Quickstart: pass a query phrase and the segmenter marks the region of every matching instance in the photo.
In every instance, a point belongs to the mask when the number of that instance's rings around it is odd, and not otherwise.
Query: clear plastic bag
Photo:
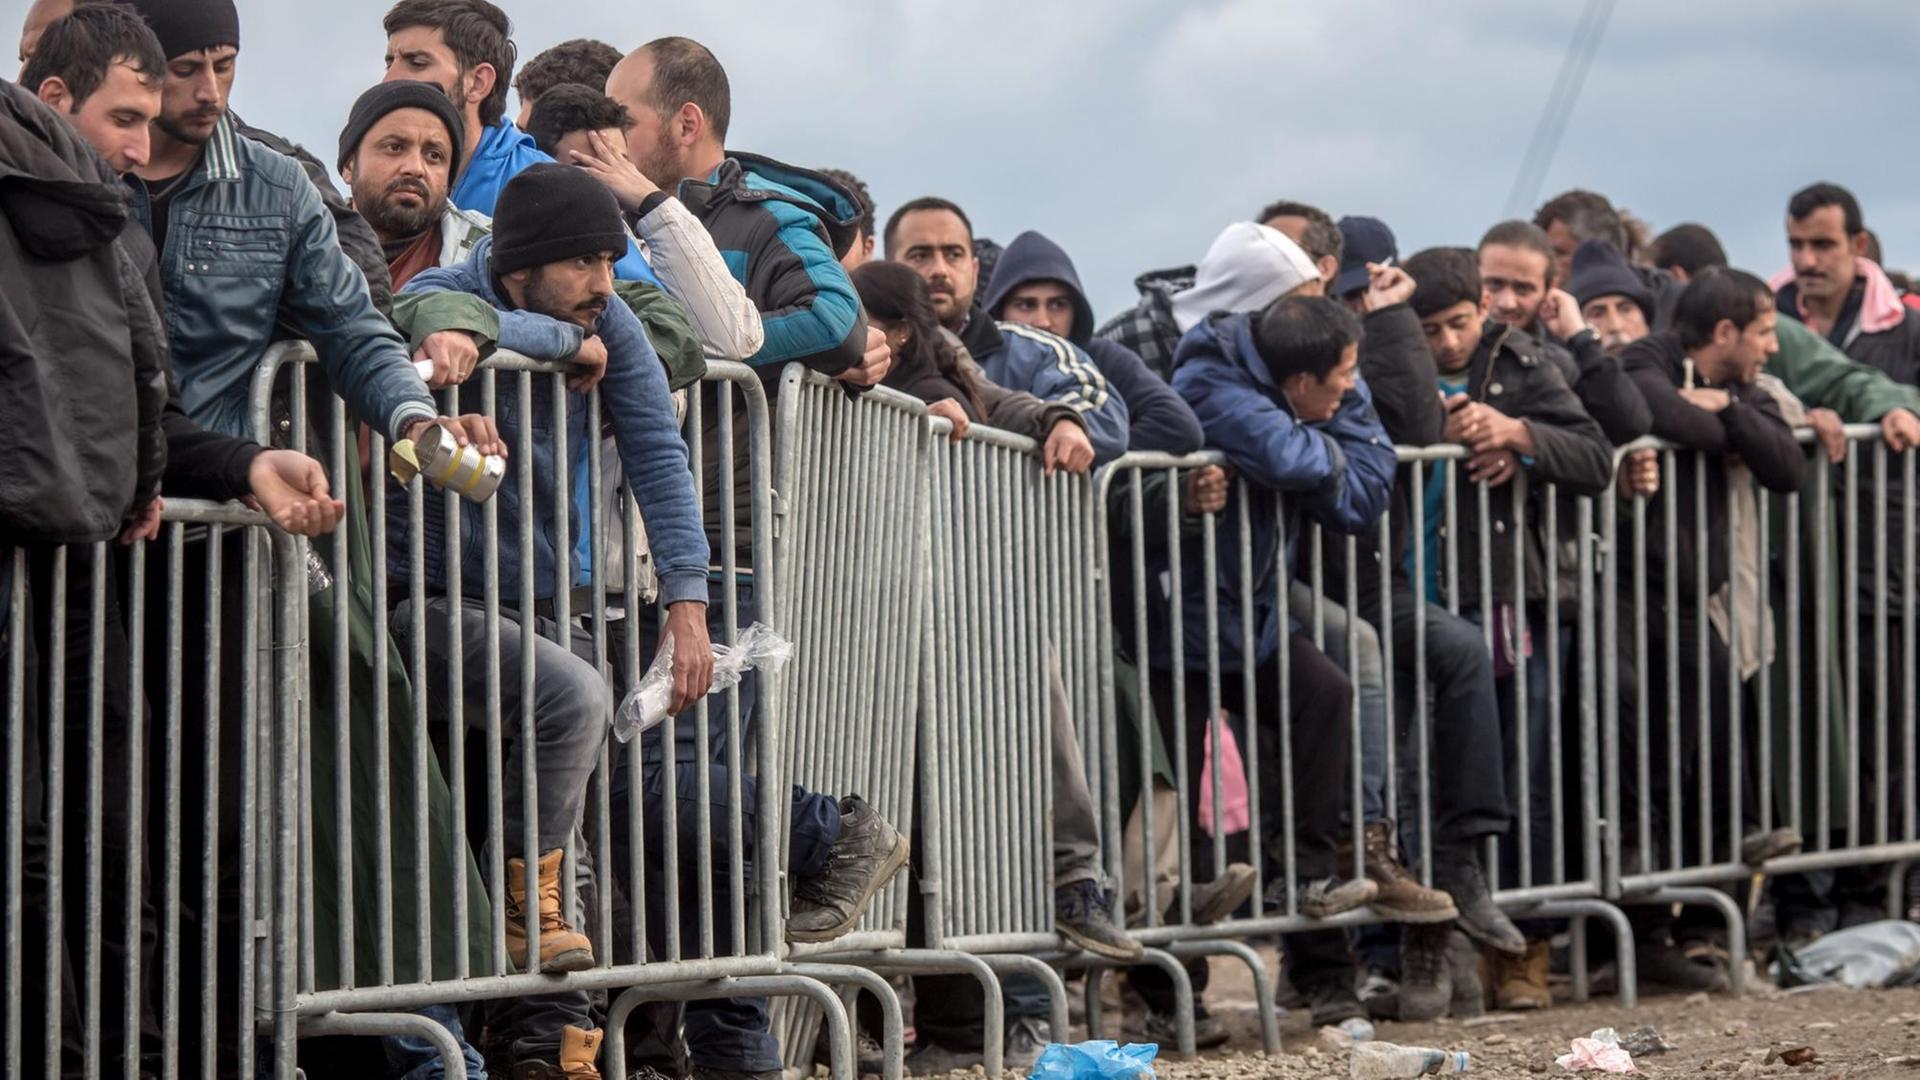
[[[612,718],[614,736],[623,743],[659,724],[667,718],[672,692],[673,639],[671,633],[663,634],[656,657],[637,685],[630,691]],[[766,624],[755,622],[739,634],[733,646],[713,644],[714,670],[709,696],[736,686],[749,668],[772,674],[791,657],[793,645]]]

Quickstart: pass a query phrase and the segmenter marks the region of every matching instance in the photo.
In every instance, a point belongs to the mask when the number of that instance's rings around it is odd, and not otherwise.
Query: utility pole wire
[[[1617,0],[1587,0],[1566,51],[1563,55],[1554,83],[1524,154],[1507,203],[1506,217],[1524,216],[1538,198],[1615,6]]]

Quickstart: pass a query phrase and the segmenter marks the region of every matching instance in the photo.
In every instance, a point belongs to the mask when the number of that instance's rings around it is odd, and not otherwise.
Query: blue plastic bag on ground
[[[1151,1064],[1158,1052],[1158,1045],[1131,1043],[1123,1047],[1111,1040],[1096,1040],[1071,1045],[1055,1043],[1047,1045],[1028,1075],[1034,1080],[1150,1080],[1154,1077]]]

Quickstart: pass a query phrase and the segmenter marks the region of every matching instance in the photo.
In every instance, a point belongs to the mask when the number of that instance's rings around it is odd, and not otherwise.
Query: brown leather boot
[[[1364,834],[1364,869],[1366,877],[1378,885],[1378,893],[1368,906],[1376,913],[1395,922],[1420,924],[1446,922],[1457,918],[1458,912],[1450,895],[1441,890],[1424,886],[1399,862],[1393,822],[1384,820],[1366,823]],[[1347,851],[1341,857],[1343,866],[1352,858],[1349,844]]]
[[[538,863],[537,895],[541,970],[549,972],[569,972],[585,970],[594,965],[590,940],[570,925],[562,914],[559,875],[564,850],[556,849],[541,857]],[[507,862],[506,943],[509,958],[522,972],[528,968],[525,902],[527,893],[525,860],[515,858]]]
[[[602,1075],[597,1067],[597,1058],[604,1036],[603,1032],[596,1030],[590,1031],[568,1025],[563,1028],[558,1065],[537,1061],[516,1062],[509,1072],[509,1080],[601,1080]]]
[[[1550,1008],[1552,1001],[1548,980],[1550,961],[1550,943],[1546,941],[1529,941],[1524,956],[1516,957],[1496,952],[1488,952],[1494,978],[1496,1004],[1499,1009],[1511,1011],[1530,1011]]]

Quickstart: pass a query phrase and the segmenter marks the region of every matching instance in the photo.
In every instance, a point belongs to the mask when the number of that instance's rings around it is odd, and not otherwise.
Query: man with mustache
[[[671,648],[674,693],[668,712],[679,715],[704,696],[713,672],[707,618],[709,547],[664,370],[637,317],[615,290],[612,267],[628,236],[614,194],[585,170],[550,163],[531,166],[505,184],[490,236],[480,238],[462,263],[420,271],[409,280],[402,296],[445,290],[485,300],[505,324],[517,318],[601,350],[607,359],[598,391],[624,472],[648,531]],[[550,639],[551,623],[521,631],[527,612],[502,622],[502,649],[535,649],[538,807],[519,808],[508,790],[506,844],[520,843],[522,813],[536,816],[540,886],[541,962],[546,970],[580,970],[598,959],[560,904],[561,851],[576,824],[611,721],[613,700],[591,657],[592,639],[574,626],[571,648]],[[798,882],[788,932],[794,940],[828,940],[847,932],[878,890],[906,863],[907,841],[862,801],[792,790],[790,869]],[[591,1030],[584,993],[546,995],[517,1014],[509,1054],[526,1077],[594,1078],[600,1035]],[[534,430],[535,493],[497,505],[499,537],[518,536],[520,512],[535,514],[537,596],[551,596],[560,526],[554,511],[553,443],[563,437],[574,446],[587,439],[588,398],[568,392],[565,431]],[[486,643],[484,580],[471,562],[460,571],[465,600],[459,644],[467,671],[496,661]],[[518,898],[516,859],[509,864],[509,952],[517,965],[525,961],[526,942],[512,930]],[[430,595],[444,588],[454,571],[430,544],[426,568]],[[680,821],[683,866],[694,865],[698,815],[688,813]],[[463,502],[459,528],[468,537],[483,536],[485,508]],[[445,667],[456,645],[429,629],[429,664]],[[649,823],[662,821],[655,767],[644,778]],[[757,796],[753,778],[742,776],[744,826],[751,837]],[[519,595],[518,564],[501,559],[500,596]],[[518,731],[517,691],[503,693],[502,730]],[[484,718],[483,683],[469,680],[466,716]],[[429,600],[428,628],[443,626],[450,599]],[[501,419],[504,438],[522,438],[518,414]],[[538,388],[529,415],[547,416],[553,405]],[[693,791],[695,764],[681,765],[679,791]],[[723,766],[714,765],[713,791],[727,790],[730,780]],[[646,848],[650,864],[665,845],[651,833]],[[403,550],[408,537],[390,532],[390,549]],[[434,531],[439,507],[428,506],[426,529]],[[470,381],[459,392],[478,398],[482,388]],[[513,656],[502,655],[500,670],[516,670]],[[534,355],[562,355],[550,342]],[[551,1023],[571,1008],[570,1023]],[[616,864],[614,881],[629,876]]]

